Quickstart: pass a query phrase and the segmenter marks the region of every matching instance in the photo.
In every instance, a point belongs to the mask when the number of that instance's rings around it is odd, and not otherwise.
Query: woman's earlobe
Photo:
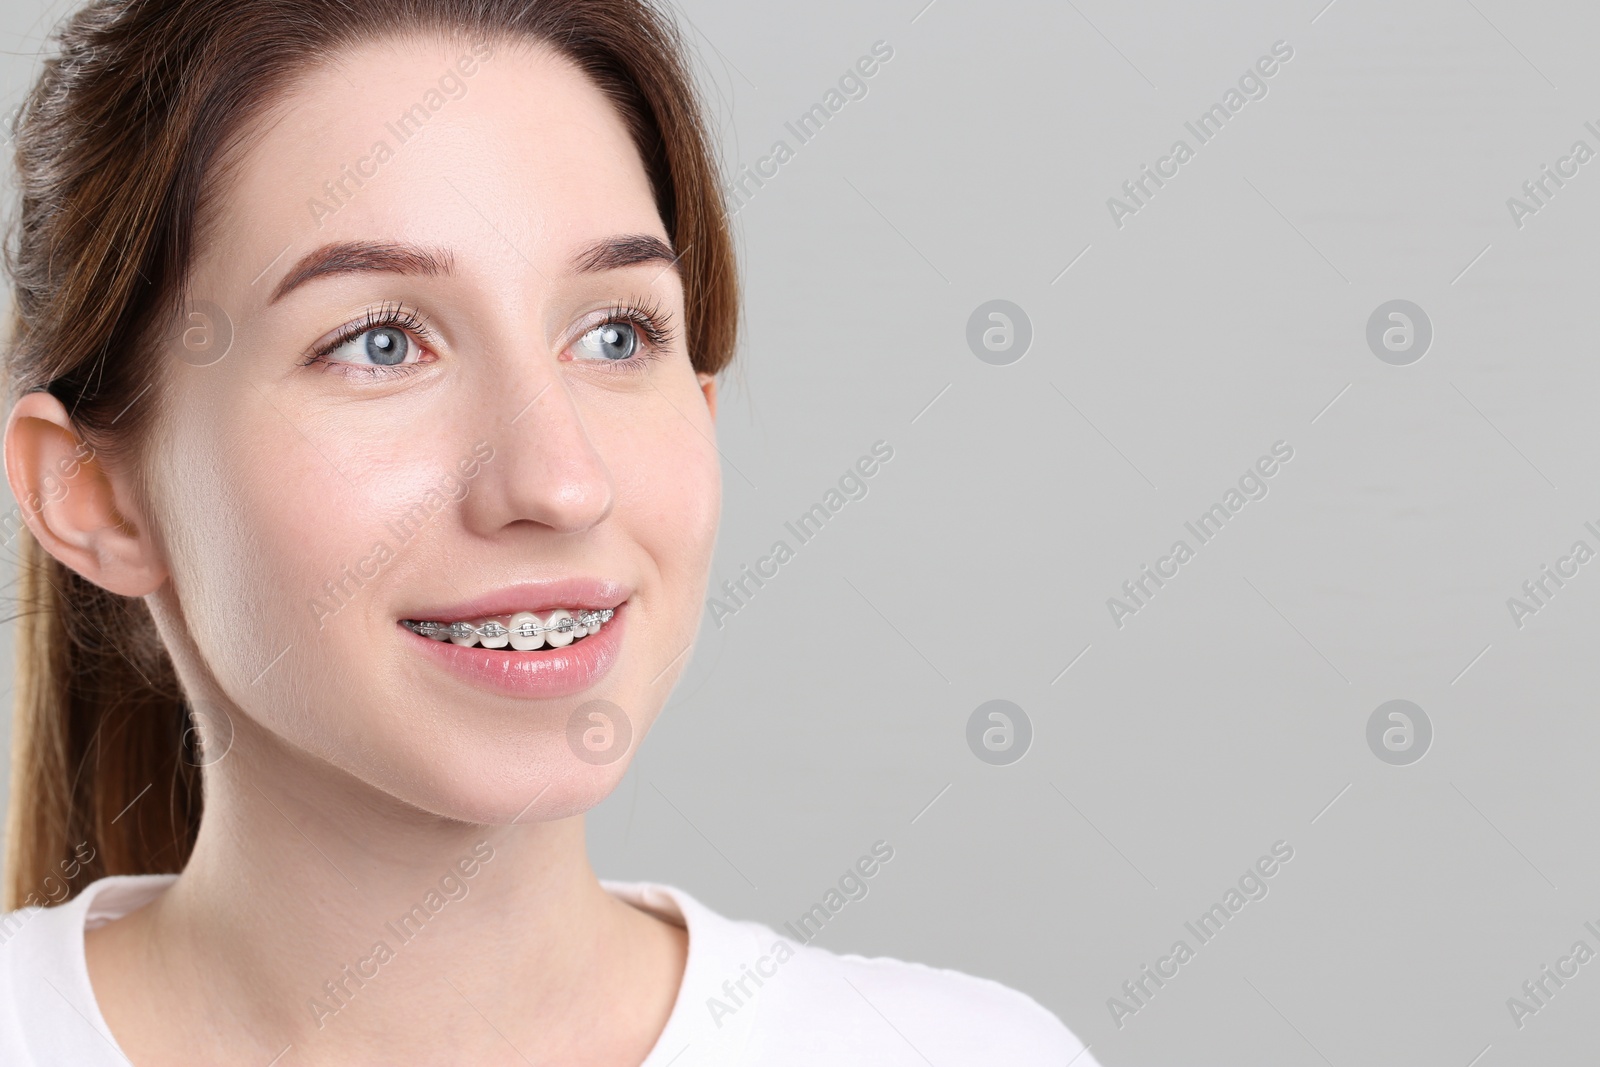
[[[715,421],[716,413],[717,387],[715,375],[699,372],[696,376],[701,390],[705,398],[711,417]]]
[[[93,583],[119,595],[142,596],[154,591],[166,580],[166,570],[141,520],[118,503],[132,501],[130,486],[119,485],[99,459],[91,445],[80,436],[61,402],[47,391],[25,393],[13,406],[4,431],[4,471],[22,519],[47,552]]]

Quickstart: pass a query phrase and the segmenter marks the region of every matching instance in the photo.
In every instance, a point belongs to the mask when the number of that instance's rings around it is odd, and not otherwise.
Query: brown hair
[[[696,371],[717,373],[733,358],[739,315],[735,260],[718,169],[677,30],[645,0],[92,0],[57,29],[56,47],[19,113],[14,136],[21,203],[4,251],[16,307],[5,363],[10,397],[45,388],[62,401],[86,446],[107,463],[136,462],[162,407],[158,355],[183,305],[193,250],[203,238],[204,208],[252,118],[285,92],[298,74],[366,40],[408,32],[540,43],[577,64],[617,106],[639,150],[684,279],[687,345]],[[100,875],[177,872],[190,856],[201,814],[197,744],[184,697],[144,600],[110,594],[59,562],[22,528],[5,909],[22,906],[69,878],[65,899]]]

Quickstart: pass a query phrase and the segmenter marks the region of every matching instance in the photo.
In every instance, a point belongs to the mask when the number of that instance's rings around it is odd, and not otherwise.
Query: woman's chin
[[[502,759],[467,761],[448,767],[435,760],[418,763],[411,773],[373,784],[406,805],[452,821],[491,826],[554,821],[584,814],[612,793],[625,773],[630,759],[626,757],[607,764],[596,765],[558,757],[551,760],[510,764]]]

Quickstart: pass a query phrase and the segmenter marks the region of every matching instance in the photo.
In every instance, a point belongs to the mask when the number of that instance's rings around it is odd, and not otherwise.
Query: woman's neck
[[[281,1062],[541,1062],[638,1065],[670,1015],[687,953],[686,934],[607,895],[587,862],[582,818],[481,826],[430,816],[266,738],[237,737],[224,762],[207,770],[205,814],[194,853],[179,880],[150,906],[87,935],[90,975],[107,1024],[134,1063],[268,1062],[292,1046]]]

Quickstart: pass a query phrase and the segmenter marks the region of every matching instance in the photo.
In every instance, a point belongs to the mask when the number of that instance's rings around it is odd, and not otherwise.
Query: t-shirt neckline
[[[601,886],[610,896],[687,931],[687,949],[684,969],[667,1022],[639,1067],[663,1067],[677,1056],[668,1056],[669,1049],[690,1044],[685,1032],[691,1027],[687,1019],[693,990],[702,984],[712,948],[706,941],[713,914],[689,894],[666,884],[600,879]],[[63,916],[73,930],[68,966],[71,978],[85,1001],[89,1022],[122,1057],[126,1058],[103,1016],[87,970],[85,933],[143,907],[179,878],[176,874],[109,875],[89,884],[74,899],[59,907],[72,912],[73,917]]]

